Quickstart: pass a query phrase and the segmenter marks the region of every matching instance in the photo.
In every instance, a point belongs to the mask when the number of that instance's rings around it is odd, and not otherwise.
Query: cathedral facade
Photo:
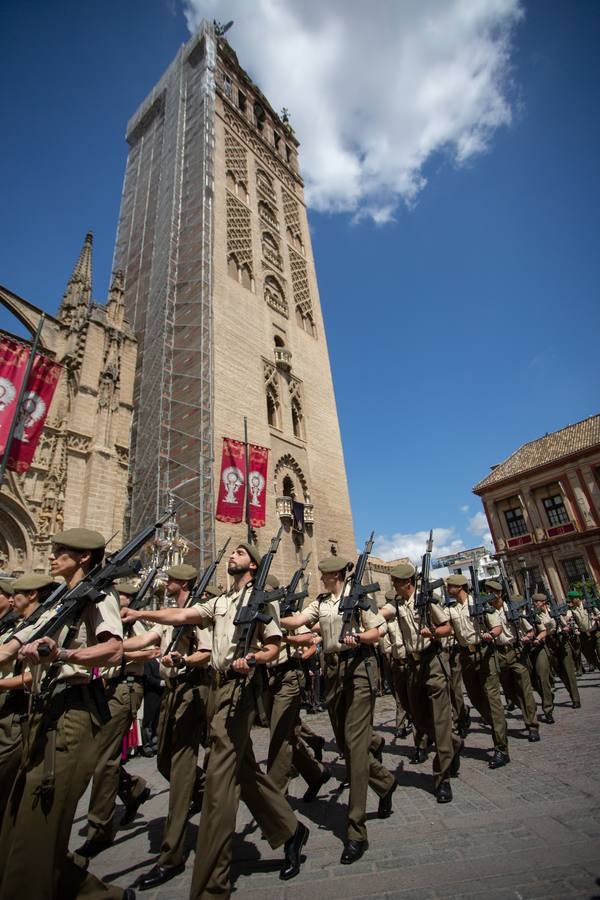
[[[171,494],[184,502],[178,519],[190,549],[190,560],[207,561],[227,537],[246,539],[246,525],[215,521],[223,437],[243,441],[243,422],[246,417],[249,442],[269,449],[265,526],[256,537],[261,551],[281,524],[285,530],[273,571],[287,575],[309,550],[314,555],[310,569],[316,574],[316,559],[333,551],[354,557],[356,546],[330,364],[299,165],[298,143],[285,111],[279,116],[239,63],[232,48],[213,25],[205,22],[179,53],[127,125],[129,147],[114,263],[124,274],[125,310],[138,341],[139,351],[134,396],[132,444],[132,527],[137,527],[165,507]],[[303,509],[303,526],[293,517],[299,503]]]
[[[128,482],[129,447],[137,341],[124,317],[123,276],[115,271],[106,304],[100,305],[92,300],[92,235],[88,233],[55,318],[46,312],[40,339],[40,351],[62,364],[63,369],[31,467],[23,475],[9,471],[0,492],[0,569],[12,575],[33,571],[46,571],[51,536],[57,531],[81,525],[98,530],[115,541],[108,549],[116,549],[124,540]],[[33,333],[37,328],[43,311],[5,288],[0,287],[0,300]]]

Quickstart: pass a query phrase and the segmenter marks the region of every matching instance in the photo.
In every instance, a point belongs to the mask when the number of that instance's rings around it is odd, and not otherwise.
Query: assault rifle
[[[171,508],[157,522],[147,526],[119,550],[104,561],[95,566],[78,584],[63,595],[54,609],[54,616],[42,625],[30,638],[32,642],[45,637],[58,636],[64,627],[68,626],[69,630],[61,646],[66,646],[73,636],[76,624],[89,603],[98,603],[118,577],[122,577],[123,568],[154,534],[174,513]],[[44,652],[43,646],[37,651],[42,655],[47,655],[49,651]]]
[[[472,591],[472,602],[469,606],[469,615],[475,620],[477,633],[481,634],[482,629],[487,632],[488,628],[485,616],[492,611],[489,606],[489,602],[493,598],[489,595],[480,593],[479,584],[474,564],[468,567],[471,573]]]
[[[548,613],[553,620],[555,625],[555,632],[557,639],[562,641],[569,640],[572,630],[570,627],[561,621],[561,617],[566,615],[569,610],[566,602],[559,603],[548,588],[546,592],[548,603]]]
[[[145,607],[145,598],[155,578],[158,571],[158,567],[154,565],[150,570],[145,579],[138,589],[135,595],[131,599],[128,605],[128,609],[139,610]],[[118,591],[118,584],[116,588]]]
[[[198,579],[190,592],[185,604],[183,608],[191,606],[202,601],[203,594],[210,583],[214,575],[230,541],[229,537],[215,559]],[[181,625],[173,629],[171,640],[163,655],[168,655],[172,653],[187,626]]]
[[[304,590],[298,591],[300,582],[310,558],[311,554],[310,551],[308,555],[302,562],[300,566],[293,575],[291,580],[285,590],[285,595],[280,601],[280,614],[282,618],[293,615],[298,611],[300,602],[308,595],[308,581]]]
[[[352,573],[347,576],[339,603],[338,611],[343,619],[342,627],[340,633],[339,642],[343,643],[344,637],[351,632],[354,620],[358,626],[359,610],[367,610],[371,608],[369,603],[364,599],[366,595],[379,591],[380,587],[378,583],[363,585],[362,581],[374,541],[374,531],[366,543],[363,551],[359,556]],[[350,589],[346,594],[346,586]]]
[[[500,576],[500,580],[503,590],[503,599],[505,603],[505,613],[506,619],[513,631],[513,632],[518,649],[522,649],[523,645],[521,636],[520,623],[523,616],[523,611],[527,606],[527,598],[520,601],[513,601],[510,583],[506,571],[503,560],[499,559]],[[528,592],[528,588],[526,588],[526,596]]]
[[[245,657],[249,653],[256,630],[259,624],[267,624],[272,620],[272,616],[265,614],[264,609],[267,603],[281,600],[285,595],[286,588],[269,591],[265,590],[267,576],[280,542],[283,526],[281,526],[271,542],[269,550],[263,555],[251,585],[248,603],[240,606],[234,619],[234,624],[239,630],[239,634],[234,659]]]
[[[443,579],[439,579],[433,582],[430,580],[431,560],[433,545],[433,531],[431,528],[426,546],[426,550],[422,558],[421,572],[419,579],[420,585],[419,589],[416,593],[416,597],[414,603],[415,610],[421,619],[425,618],[429,605],[434,599],[434,590],[444,585]]]

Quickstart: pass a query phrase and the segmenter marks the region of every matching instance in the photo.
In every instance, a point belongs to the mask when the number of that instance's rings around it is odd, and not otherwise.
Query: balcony
[[[517,537],[508,538],[506,541],[506,545],[508,549],[513,549],[533,543],[534,543],[534,539],[531,533],[526,533]]]
[[[291,351],[283,347],[274,347],[274,357],[277,368],[287,371],[291,371],[292,365],[292,355]]]
[[[277,515],[280,519],[292,521],[293,519],[293,515],[292,498],[288,496],[276,497],[276,511]]]

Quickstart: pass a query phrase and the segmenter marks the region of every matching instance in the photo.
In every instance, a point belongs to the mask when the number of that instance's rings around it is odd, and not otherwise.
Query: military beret
[[[52,544],[60,545],[77,550],[94,550],[105,549],[106,541],[102,534],[96,531],[85,528],[74,528],[55,534],[52,538]]]
[[[12,596],[13,592],[12,585],[14,583],[14,579],[10,578],[0,578],[0,590],[8,596]]]
[[[244,548],[251,558],[256,564],[257,566],[261,564],[262,556],[257,547],[250,543],[242,542],[237,545],[237,548]]]
[[[272,575],[273,574],[268,574],[266,578],[266,586],[271,589],[276,590],[280,587],[280,583],[276,576]]]
[[[516,603],[523,602],[525,598],[524,599],[523,595],[517,594],[513,594],[511,597],[511,601]]]
[[[343,570],[350,566],[351,568],[354,564],[345,557],[334,555],[323,559],[318,562],[318,568],[321,573],[335,573]]]
[[[495,580],[490,580],[486,582],[486,588],[493,591],[502,591],[503,587],[501,583]]]
[[[121,583],[116,583],[113,585],[116,590],[119,594],[123,594],[127,596],[133,596],[137,593],[139,588],[131,582],[123,582]]]
[[[532,595],[532,600],[535,602],[547,602],[547,598],[548,599],[546,595],[542,593],[536,593]]]
[[[166,572],[167,577],[171,579],[185,581],[190,581],[197,578],[198,574],[198,570],[194,567],[188,564],[181,564],[169,568]]]
[[[414,565],[410,563],[402,563],[393,567],[390,571],[390,577],[402,580],[406,580],[412,578],[416,573],[416,569]]]
[[[468,586],[469,582],[466,576],[459,574],[452,574],[446,579],[446,583],[449,585],[464,587]]]
[[[204,593],[209,595],[211,597],[216,597],[220,596],[223,592],[216,583],[210,583],[205,588]]]
[[[576,590],[572,590],[567,593],[567,597],[573,599],[582,599],[582,594],[580,591]]]
[[[51,576],[43,575],[29,574],[17,578],[13,583],[12,587],[13,593],[27,592],[39,590],[50,587],[58,587],[58,583]]]

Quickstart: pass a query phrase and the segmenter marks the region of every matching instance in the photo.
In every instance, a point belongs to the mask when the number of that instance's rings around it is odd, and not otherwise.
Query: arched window
[[[289,475],[283,477],[282,488],[283,496],[295,497],[294,483],[292,479]]]
[[[287,317],[288,311],[287,304],[283,290],[279,282],[274,276],[268,275],[264,281],[264,295],[265,301],[273,308]]]
[[[268,423],[270,427],[280,429],[281,425],[280,420],[280,407],[279,398],[276,390],[272,385],[268,385],[266,394],[267,412]]]
[[[285,347],[285,343],[283,339],[280,335],[275,335],[274,337],[274,341],[275,347],[279,348],[283,348]]]
[[[258,205],[259,214],[263,221],[271,228],[277,231],[279,227],[276,213],[273,205],[261,200]]]
[[[295,437],[304,440],[305,436],[304,429],[304,421],[301,404],[299,398],[294,398],[292,401],[291,408],[293,431]]]

